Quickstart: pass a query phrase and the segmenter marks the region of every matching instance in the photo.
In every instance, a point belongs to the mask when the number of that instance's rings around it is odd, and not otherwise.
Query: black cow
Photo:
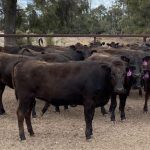
[[[119,43],[111,42],[112,43],[107,43],[107,46],[110,47],[115,48],[119,48],[123,47],[123,45],[119,45]]]
[[[13,88],[12,79],[12,75],[11,73],[13,69],[14,64],[19,61],[21,60],[25,60],[34,59],[27,56],[23,56],[22,58],[22,55],[16,55],[4,53],[1,52],[0,55],[0,115],[4,114],[5,112],[5,110],[3,106],[2,99],[2,95],[4,91],[6,85],[10,87],[11,88]]]
[[[132,84],[133,89],[139,89],[139,95],[142,95],[141,82],[141,69],[142,61],[143,57],[148,56],[150,55],[149,53],[141,51],[129,50],[123,50],[125,51],[119,50],[105,50],[103,51],[112,55],[116,55],[123,56],[127,57],[125,59],[128,63],[128,65],[135,68],[133,75],[134,76],[133,81],[133,86]]]
[[[116,68],[116,79],[117,77],[118,81],[122,81],[120,83],[118,82],[119,86],[120,85],[119,91],[116,91],[114,90],[111,96],[111,104],[110,108],[111,114],[111,120],[114,121],[115,121],[115,109],[117,104],[116,101],[116,96],[119,95],[120,99],[120,107],[121,116],[121,120],[125,119],[125,114],[124,110],[127,97],[130,89],[132,85],[132,79],[133,81],[132,73],[134,68],[128,66],[128,61],[126,62],[126,59],[128,59],[124,56],[114,56],[116,55],[109,56],[111,55],[106,53],[98,54],[96,53],[89,57],[87,60],[103,62],[109,64],[114,67]],[[126,63],[123,62],[124,60]],[[121,86],[122,84],[122,88]],[[124,89],[124,93],[123,91]]]
[[[21,62],[17,64],[14,68],[13,75],[13,80],[15,88],[15,92],[19,100],[19,106],[17,112],[19,128],[19,135],[21,140],[25,140],[25,135],[24,133],[23,122],[25,118],[27,126],[29,132],[31,136],[34,134],[31,123],[31,117],[30,119],[31,112],[33,105],[35,97],[36,98],[42,99],[49,103],[53,105],[84,105],[84,110],[86,126],[85,134],[87,139],[90,139],[92,134],[92,119],[93,121],[95,107],[104,106],[108,101],[113,90],[113,88],[117,90],[116,83],[117,81],[115,77],[116,71],[111,68],[107,64],[95,62],[81,62],[59,63],[54,63],[50,64],[45,62],[35,61],[27,61],[25,62]]]
[[[3,53],[1,51],[0,56],[0,65],[1,63],[0,68],[0,115],[4,114],[5,112],[5,110],[3,106],[2,100],[2,96],[5,89],[5,88],[6,85],[13,89],[12,78],[11,74],[14,64],[21,60],[27,60],[34,59],[38,60],[51,62],[52,61],[51,56],[47,55],[41,55],[44,57],[38,56],[31,57],[27,56],[19,55]],[[36,117],[35,107],[33,110],[33,117]],[[60,59],[58,56],[57,61],[63,62],[62,56]]]
[[[54,53],[48,53],[44,51],[42,51],[42,48],[37,46],[24,46],[24,47],[28,47],[26,48],[19,49],[21,48],[19,47],[5,47],[5,50],[7,50],[7,52],[15,53],[20,54],[24,54],[28,56],[32,56],[34,60],[35,59],[40,60],[48,62],[67,62],[72,60],[76,61],[78,60],[82,60],[91,55],[94,51],[90,49],[86,46],[84,46],[77,44],[77,45],[73,46],[75,45],[70,46],[70,48],[65,51],[64,51],[61,53],[56,52]],[[33,117],[37,116],[36,115],[35,108],[34,106],[33,113]],[[40,50],[40,48],[42,52],[38,52],[31,50],[34,49],[41,51]],[[60,111],[58,105],[56,108],[57,113],[58,112]],[[3,87],[0,87],[2,91],[1,96],[2,98],[3,90],[4,92]],[[69,106],[65,106],[65,109],[69,108],[67,107]],[[2,99],[1,101],[0,105],[2,103]],[[5,113],[4,112],[3,110],[3,113],[0,113],[1,114]],[[33,48],[31,49],[27,49],[30,48]],[[2,107],[3,109],[3,104]]]
[[[150,56],[147,56],[143,58],[143,62],[142,75],[142,83],[144,87],[145,95],[145,103],[143,109],[144,112],[148,112],[148,107],[147,103],[150,95]]]
[[[79,43],[75,44],[77,45],[71,45],[71,46],[67,48],[62,48],[65,50],[63,51],[56,51],[53,53],[47,53],[46,49],[45,52],[39,53],[40,52],[35,52],[29,49],[23,49],[18,53],[23,54],[30,56],[35,56],[39,59],[41,58],[43,60],[49,62],[61,62],[76,61],[83,60],[91,55],[95,52],[96,52],[95,50],[91,50],[91,48],[86,45],[83,45]],[[45,108],[44,106],[42,113],[43,111],[43,115],[45,112],[48,108],[49,104],[45,104]],[[60,110],[58,106],[56,106],[55,110],[57,111],[55,112],[60,112]],[[107,114],[106,113],[105,109],[102,108],[101,110],[103,114]],[[64,106],[64,109],[68,109],[68,106]],[[34,113],[35,115],[35,112]]]
[[[147,104],[150,94],[150,69],[145,69],[143,72],[143,77],[142,75],[144,88],[145,94],[145,103],[143,109],[144,112],[148,112],[148,108]]]
[[[132,84],[133,86],[133,81],[134,77],[133,76],[135,68],[131,66],[126,66],[126,73],[124,75],[122,79],[123,79],[122,81],[124,89],[125,89],[125,92],[123,93],[116,92],[114,91],[111,96],[111,102],[109,110],[111,113],[111,121],[115,121],[115,111],[117,104],[117,100],[116,98],[118,94],[119,96],[120,103],[119,106],[120,114],[121,120],[122,120],[126,119],[125,114],[125,109],[126,101],[130,91]],[[122,59],[124,59],[124,56],[122,56]]]

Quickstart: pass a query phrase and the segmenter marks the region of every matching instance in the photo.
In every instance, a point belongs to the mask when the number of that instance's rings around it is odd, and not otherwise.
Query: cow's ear
[[[97,53],[97,50],[93,50],[92,49],[91,54],[96,53]]]
[[[29,52],[31,51],[27,48],[23,48],[22,50],[28,52]]]
[[[149,61],[150,60],[150,56],[145,56],[143,59],[143,61]]]
[[[103,45],[105,45],[105,42],[100,43]]]
[[[83,54],[83,52],[79,50],[76,50],[77,53],[82,54]]]
[[[121,56],[121,60],[125,61],[126,62],[130,62],[130,59],[126,56]]]
[[[85,43],[84,47],[88,47]]]
[[[111,73],[111,67],[107,65],[103,64],[101,67],[105,69],[107,72]]]
[[[21,50],[23,51],[20,53],[24,54],[26,52],[31,53],[31,51],[27,48],[22,48]]]
[[[75,45],[71,45],[70,48],[74,50],[76,50],[76,49]]]

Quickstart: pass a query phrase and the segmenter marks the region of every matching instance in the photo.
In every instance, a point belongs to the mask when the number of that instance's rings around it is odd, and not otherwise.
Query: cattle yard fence
[[[146,39],[149,38],[150,38],[150,34],[116,34],[118,35],[114,34],[116,35],[100,34],[0,34],[0,37],[8,37],[21,38],[26,37],[28,42],[29,40],[29,38],[34,37],[89,37],[94,39],[94,43],[96,42],[96,38],[100,37],[107,38],[107,37],[109,38],[128,37],[136,37],[143,38],[143,42],[146,42]]]

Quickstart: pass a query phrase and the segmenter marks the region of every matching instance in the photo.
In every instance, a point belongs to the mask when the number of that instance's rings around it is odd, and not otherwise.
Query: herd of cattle
[[[141,46],[135,50],[130,46],[125,47],[115,43],[110,43],[108,48],[102,46],[106,43],[98,45],[92,44],[89,46],[78,43],[69,47],[63,47],[53,46],[43,47],[28,45],[17,47],[10,47],[0,48],[1,52],[0,53],[0,115],[4,115],[5,111],[2,101],[2,95],[6,86],[15,89],[15,94],[19,104],[17,111],[19,134],[21,140],[25,140],[24,125],[24,121],[25,119],[28,131],[31,136],[34,134],[31,122],[31,112],[34,118],[36,115],[35,106],[37,98],[45,101],[45,105],[42,110],[43,114],[44,114],[50,105],[54,105],[57,111],[59,111],[59,106],[64,106],[64,109],[68,109],[68,105],[74,107],[78,105],[84,105],[84,113],[86,125],[85,133],[86,139],[90,139],[93,133],[92,130],[92,121],[94,116],[95,108],[100,107],[103,114],[107,113],[104,107],[110,99],[111,102],[109,110],[111,114],[111,121],[115,121],[115,109],[117,104],[116,99],[118,94],[120,102],[119,107],[121,120],[125,120],[125,106],[127,98],[130,94],[131,89],[135,89],[139,90],[139,95],[141,95],[144,88],[145,96],[145,102],[143,110],[147,113],[148,109],[147,102],[149,97],[150,91],[150,45]]]

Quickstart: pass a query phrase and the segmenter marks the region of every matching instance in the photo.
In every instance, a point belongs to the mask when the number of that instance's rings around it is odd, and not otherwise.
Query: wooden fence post
[[[96,37],[94,37],[94,45],[96,42]]]
[[[143,42],[146,43],[146,37],[143,37]]]
[[[30,45],[30,37],[27,37],[27,45]]]

